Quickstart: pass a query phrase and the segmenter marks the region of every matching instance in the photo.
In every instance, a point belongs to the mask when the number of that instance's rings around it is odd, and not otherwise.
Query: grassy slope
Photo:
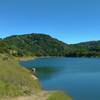
[[[9,97],[13,96],[26,95],[30,95],[39,91],[40,91],[40,87],[37,80],[33,80],[33,78],[31,76],[30,72],[23,68],[21,68],[19,64],[15,61],[12,59],[8,57],[8,58],[3,55],[0,54],[0,98],[7,96],[11,96]]]

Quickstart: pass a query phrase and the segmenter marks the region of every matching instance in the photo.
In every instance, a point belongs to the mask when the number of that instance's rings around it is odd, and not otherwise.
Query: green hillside
[[[66,54],[66,56],[70,56],[83,57],[100,57],[100,41],[87,41],[89,42],[84,42],[72,45],[70,45],[71,51],[70,49],[69,53]]]
[[[38,34],[32,33],[33,34],[17,35],[9,37],[6,38],[0,41],[0,52],[6,52],[13,55],[17,57],[18,56],[64,56],[65,53],[67,49],[65,48],[68,48],[68,45],[58,40],[51,37],[52,36],[42,34]]]

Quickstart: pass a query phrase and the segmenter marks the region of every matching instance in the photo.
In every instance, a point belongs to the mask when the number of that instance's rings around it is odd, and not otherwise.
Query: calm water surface
[[[43,88],[49,90],[62,90],[66,93],[72,96],[73,98],[73,100],[100,100],[100,58],[58,58],[54,57],[52,58],[40,58],[33,60],[25,62],[19,62],[24,66],[29,68],[36,67],[36,74],[39,79],[41,83]]]

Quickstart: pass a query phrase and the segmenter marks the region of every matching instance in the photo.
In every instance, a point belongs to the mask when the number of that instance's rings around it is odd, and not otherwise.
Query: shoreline
[[[41,57],[33,56],[34,57],[30,56],[26,57],[28,56],[24,57],[13,57],[18,61],[25,61],[32,60],[40,58],[49,58],[56,57],[63,58],[61,57],[68,58],[92,58],[90,59],[95,58],[100,58],[100,57],[71,57],[59,56],[39,56]]]
[[[24,61],[33,60],[39,58],[47,58],[54,57],[58,57],[56,56],[40,56],[42,57],[32,56],[34,57],[30,56],[26,57],[28,56],[24,57],[13,57],[18,61]]]
[[[37,57],[33,57],[29,56],[30,57],[16,57],[14,58],[18,61],[26,61],[35,59]]]

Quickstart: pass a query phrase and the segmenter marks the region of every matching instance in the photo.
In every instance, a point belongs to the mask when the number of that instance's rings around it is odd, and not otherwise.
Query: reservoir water
[[[72,96],[73,100],[100,100],[100,58],[73,58],[55,57],[52,57],[48,58],[39,58],[32,60],[28,61],[24,61],[20,62],[20,64],[26,67],[30,68],[35,67],[36,69],[36,76],[38,77],[41,84],[43,88],[43,89],[48,90],[61,90],[68,94],[68,95]]]

